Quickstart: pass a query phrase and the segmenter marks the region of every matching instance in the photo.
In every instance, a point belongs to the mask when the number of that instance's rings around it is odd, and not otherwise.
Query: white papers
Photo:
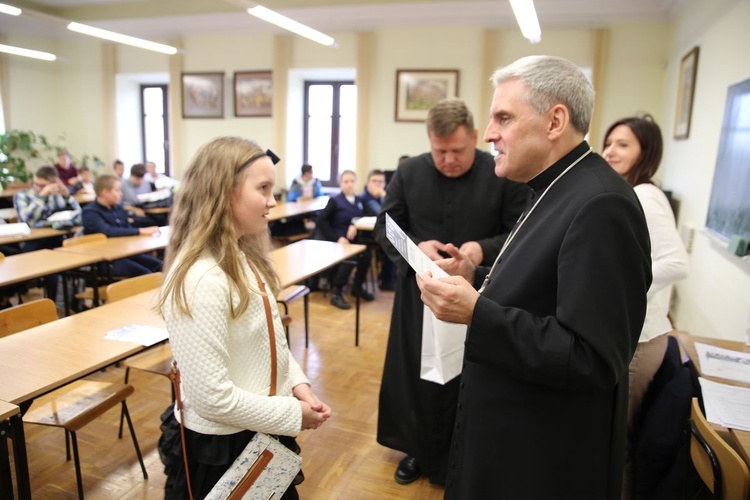
[[[27,223],[12,223],[10,224],[0,224],[0,237],[17,237],[26,236],[30,234],[30,229]]]
[[[375,216],[368,216],[366,217],[362,217],[358,218],[354,224],[358,230],[373,231],[375,226],[377,217]]]
[[[750,388],[738,387],[711,381],[701,377],[700,381],[706,413],[706,418],[709,422],[721,425],[728,428],[750,431]]]
[[[46,221],[52,222],[57,221],[70,221],[74,219],[81,211],[75,210],[65,210],[63,211],[56,212],[47,217]]]
[[[388,239],[420,277],[429,270],[434,278],[442,278],[449,275],[439,267],[414,243],[388,214],[386,214],[386,235]]]
[[[131,324],[106,333],[104,338],[110,340],[117,340],[131,342],[146,346],[150,346],[162,341],[168,339],[168,333],[166,328],[161,328],[137,324]]]
[[[138,194],[137,198],[140,203],[153,202],[164,200],[169,198],[172,194],[170,189],[167,188],[147,193]]]
[[[694,344],[697,352],[700,370],[702,374],[709,376],[718,377],[750,384],[750,354],[737,351],[729,350],[697,342]]]

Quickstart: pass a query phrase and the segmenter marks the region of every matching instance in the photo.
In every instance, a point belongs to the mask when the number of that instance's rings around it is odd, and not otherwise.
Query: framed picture
[[[696,46],[691,50],[681,59],[675,116],[674,139],[685,139],[689,136],[697,70],[699,51],[699,47]]]
[[[183,118],[224,118],[224,72],[205,72],[203,73],[182,73],[182,110]]]
[[[271,71],[246,71],[246,72],[234,72],[234,113],[236,117],[272,117],[273,83]]]
[[[441,99],[458,96],[458,88],[459,70],[397,70],[395,121],[399,122],[422,122],[426,120],[429,109]]]

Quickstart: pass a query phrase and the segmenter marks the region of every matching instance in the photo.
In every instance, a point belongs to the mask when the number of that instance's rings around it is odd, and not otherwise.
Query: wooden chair
[[[693,398],[689,423],[690,433],[690,456],[693,464],[699,475],[716,499],[723,500],[748,500],[750,492],[750,473],[747,465],[735,450],[713,429],[704,416],[699,405],[697,398]]]
[[[305,334],[305,347],[308,348],[309,336],[309,299],[308,295],[311,291],[308,287],[301,285],[292,285],[280,291],[277,297],[277,302],[283,306],[284,310],[282,317],[282,323],[286,330],[287,344],[289,341],[289,325],[291,322],[291,317],[289,316],[288,305],[299,299],[304,297]]]
[[[99,233],[84,235],[66,239],[62,243],[63,248],[69,248],[77,245],[89,243],[106,241],[107,237],[106,235]],[[80,300],[94,300],[93,288],[87,288],[83,291],[74,294],[74,297]],[[99,300],[102,301],[107,301],[107,284],[99,286],[98,290]]]
[[[80,380],[71,383],[53,392],[44,398],[44,402],[39,402],[23,415],[23,422],[64,428],[66,443],[66,459],[70,461],[70,445],[72,444],[79,498],[84,498],[77,439],[77,431],[96,418],[120,403],[128,423],[134,446],[145,480],[148,476],[131,419],[127,409],[126,398],[134,392],[133,387],[127,384],[109,383],[85,380]],[[38,325],[57,320],[56,305],[51,299],[37,299],[9,309],[0,311],[0,336],[10,335]]]
[[[167,342],[125,359],[122,363],[125,367],[125,374],[124,383],[128,385],[130,370],[134,369],[163,376],[169,378],[173,356],[170,346]],[[107,296],[110,303],[119,300],[150,290],[160,287],[163,280],[163,273],[159,272],[126,279],[107,285]],[[119,436],[122,436],[124,416],[126,415],[122,412],[120,420]],[[175,397],[174,391],[172,388],[172,401]]]

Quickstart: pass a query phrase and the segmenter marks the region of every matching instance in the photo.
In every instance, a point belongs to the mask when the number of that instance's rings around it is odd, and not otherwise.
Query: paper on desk
[[[706,419],[710,422],[729,428],[750,431],[750,388],[741,387],[718,383],[701,377],[700,381],[706,414]]]
[[[750,354],[737,351],[729,350],[697,342],[694,344],[698,355],[700,372],[705,375],[743,382],[750,384]]]
[[[126,341],[141,344],[139,345],[150,346],[162,341],[168,339],[168,333],[166,328],[161,328],[137,324],[130,324],[114,330],[107,332],[104,337],[105,339]]]

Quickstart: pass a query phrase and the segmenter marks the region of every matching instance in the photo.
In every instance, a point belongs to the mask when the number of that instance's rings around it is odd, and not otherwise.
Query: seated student
[[[355,195],[356,174],[350,170],[345,170],[340,174],[339,182],[341,189],[341,193],[331,198],[318,217],[316,235],[320,239],[347,244],[354,240],[357,235],[357,230],[352,223],[352,219],[364,216],[364,206],[361,198]],[[355,265],[343,263],[335,267],[332,272],[333,277],[331,285],[331,304],[342,309],[348,309],[352,306],[343,298],[342,289],[346,284]],[[358,295],[366,301],[374,301],[374,296],[362,287],[369,267],[370,255],[368,249],[363,256],[361,260],[362,265],[358,266],[352,290],[354,296]]]
[[[33,178],[31,187],[25,190],[17,192],[14,197],[14,205],[17,212],[18,222],[24,222],[33,227],[44,223],[52,214],[67,210],[77,211],[77,215],[70,221],[73,225],[79,223],[81,207],[71,194],[67,186],[59,179],[56,169],[51,166],[43,166],[38,169]],[[43,249],[49,249],[60,247],[62,243],[62,236],[27,241],[22,244],[22,252],[28,252]],[[44,279],[47,296],[56,301],[58,279],[56,274]]]
[[[321,181],[318,179],[313,177],[313,166],[306,164],[301,167],[301,176],[293,180],[287,196],[287,201],[295,201],[299,198],[313,198],[321,196],[323,194]]]
[[[124,164],[121,160],[117,159],[113,161],[113,170],[115,174],[118,178],[122,178],[124,173]]]
[[[148,227],[156,225],[156,221],[149,217],[141,207],[141,203],[138,199],[138,195],[153,192],[152,185],[144,180],[146,169],[143,164],[136,164],[131,167],[129,178],[121,180],[122,204],[133,220],[133,225],[137,227]]]
[[[365,216],[377,216],[380,212],[381,206],[386,193],[385,188],[386,184],[385,175],[383,171],[377,169],[373,169],[368,174],[367,180],[364,191],[361,197],[364,204]]]
[[[71,194],[69,188],[59,179],[56,169],[50,166],[44,166],[37,169],[30,188],[17,192],[14,197],[14,205],[17,212],[18,222],[24,222],[31,226],[37,226],[44,222],[54,213],[69,210],[80,211],[81,207]],[[25,242],[24,251],[35,250],[39,248],[53,248],[59,244],[51,246],[46,240]],[[80,219],[76,217],[71,221],[76,224]]]
[[[90,169],[84,165],[79,170],[79,179],[77,183],[73,186],[70,189],[71,194],[83,193],[87,193],[94,194],[93,179]]]
[[[147,171],[143,178],[145,182],[151,183],[155,190],[166,189],[170,189],[180,183],[179,182],[163,173],[157,172],[157,165],[152,161],[148,161],[145,165]]]
[[[137,228],[131,226],[126,212],[119,204],[122,196],[121,181],[113,174],[102,174],[95,179],[94,186],[96,200],[85,207],[83,211],[83,222],[84,234],[102,233],[109,237],[141,235],[150,235],[158,232],[160,228],[156,226]],[[142,254],[128,258],[114,261],[112,271],[113,275],[133,277],[162,270],[162,261],[148,254]]]
[[[54,166],[55,169],[62,183],[68,186],[74,186],[79,180],[79,172],[76,166],[72,162],[68,150],[60,150],[58,153],[58,161]]]
[[[383,201],[386,194],[386,177],[384,172],[378,169],[374,169],[369,172],[362,198],[364,205],[364,211],[366,216],[377,216],[380,212]],[[381,256],[380,260],[382,264],[379,279],[381,290],[395,290],[395,267],[393,263],[384,253],[381,248],[379,252]]]

